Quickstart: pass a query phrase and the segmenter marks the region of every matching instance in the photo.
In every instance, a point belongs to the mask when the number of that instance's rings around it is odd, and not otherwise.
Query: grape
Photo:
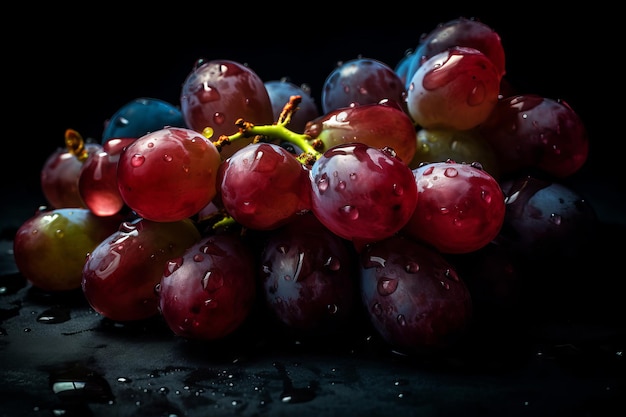
[[[273,109],[269,95],[261,78],[250,68],[240,63],[228,60],[215,60],[205,61],[201,59],[197,61],[195,66],[184,81],[180,95],[181,109],[187,127],[202,133],[208,128],[211,134],[206,136],[216,141],[221,135],[231,135],[239,131],[235,124],[238,119],[242,118],[251,123],[260,125],[273,123]],[[222,158],[226,158],[253,141],[251,137],[234,142],[222,150]]]
[[[280,323],[297,332],[322,331],[328,332],[344,328],[354,316],[357,297],[355,277],[357,272],[354,255],[348,243],[330,231],[319,222],[312,213],[306,213],[284,226],[269,233],[262,248],[260,274],[264,298],[268,306]]]
[[[100,242],[89,254],[84,262],[82,273],[81,287],[86,298],[93,309],[103,316],[115,321],[133,321],[151,318],[159,313],[159,298],[155,288],[160,281],[168,261],[180,256],[200,239],[200,234],[193,223],[188,219],[171,222],[155,222],[140,218],[131,221],[123,222],[117,230]]]
[[[360,257],[360,281],[361,295],[368,317],[382,338],[394,348],[408,354],[422,353],[452,347],[469,329],[473,311],[471,295],[466,285],[452,265],[436,251],[411,239],[396,235],[366,246]]]
[[[102,144],[113,138],[138,138],[148,133],[168,127],[186,127],[181,110],[174,105],[160,99],[149,97],[141,97],[133,100],[125,104],[116,111],[105,123],[105,127],[102,136]]]
[[[88,208],[81,196],[78,185],[80,173],[83,167],[83,160],[79,159],[72,151],[66,148],[57,148],[45,161],[40,174],[40,183],[43,194],[51,208]],[[95,143],[86,143],[84,146],[85,153],[84,158],[91,154],[99,153],[102,149],[102,145]]]
[[[124,148],[135,140],[134,138],[116,138],[109,140],[102,145],[102,151],[91,153],[84,162],[80,171],[78,181],[78,188],[80,196],[86,207],[91,210],[94,214],[101,216],[108,216],[120,212],[125,205],[118,188],[117,173],[117,167],[120,155]]]
[[[500,99],[489,118],[479,128],[480,133],[493,148],[499,162],[502,174],[511,176],[535,169],[561,179],[568,177],[579,171],[588,158],[589,148],[589,141],[586,129],[580,117],[565,101],[549,99],[535,94],[522,94]]]
[[[499,243],[525,259],[538,260],[565,258],[571,261],[581,255],[586,256],[584,250],[594,238],[598,223],[597,216],[594,209],[580,193],[562,183],[552,181],[533,176],[522,176],[502,181],[501,187],[505,196],[506,212],[502,228],[496,239]]]
[[[415,128],[409,116],[394,102],[384,100],[379,103],[353,106],[336,109],[307,123],[304,133],[315,139],[322,141],[325,150],[329,149],[339,144],[349,142],[358,142],[367,144],[374,147],[382,148],[386,146],[392,148],[398,157],[406,163],[412,160],[416,151]]]
[[[310,189],[309,172],[287,149],[274,144],[261,142],[246,146],[224,161],[219,167],[217,179],[220,202],[230,216],[243,226],[257,230],[272,230],[292,220],[301,213],[310,209]]]
[[[317,105],[310,92],[310,88],[306,85],[298,86],[294,84],[286,79],[266,81],[264,84],[269,95],[272,106],[274,121],[278,121],[285,106],[288,103],[291,96],[301,96],[301,101],[298,106],[298,110],[292,116],[288,126],[293,131],[299,133],[304,132],[305,126],[309,121],[319,117],[319,111]]]
[[[438,25],[431,31],[421,37],[418,45],[413,54],[404,58],[409,63],[403,63],[401,70],[406,74],[406,88],[409,88],[411,79],[419,67],[426,61],[432,57],[451,48],[460,46],[473,48],[482,52],[494,65],[501,79],[505,74],[505,54],[501,39],[498,33],[491,27],[476,19],[460,17]]]
[[[138,216],[154,221],[170,222],[180,220],[194,215],[209,203],[216,195],[216,178],[221,159],[219,152],[213,143],[197,132],[190,129],[173,127],[158,130],[138,138],[125,148],[119,158],[117,171],[119,192],[127,206],[136,212]]]
[[[473,129],[486,120],[497,104],[501,77],[495,65],[479,50],[467,47],[453,47],[430,58],[421,64],[411,79],[407,94],[407,111],[415,123],[423,128],[450,128],[460,130]]]
[[[451,161],[426,164],[413,170],[418,191],[418,197],[415,210],[402,231],[406,235],[426,243],[444,253],[466,253],[478,250],[490,242],[497,236],[504,221],[505,211],[504,196],[499,184],[495,179],[480,167]]]
[[[327,76],[322,89],[322,113],[328,113],[338,108],[349,107],[355,104],[373,104],[385,99],[404,105],[405,101],[405,90],[403,82],[395,71],[385,63],[371,58],[357,58],[340,64]]]
[[[167,262],[161,279],[157,287],[159,298],[159,311],[174,334],[191,339],[213,340],[222,338],[232,333],[241,326],[252,310],[256,297],[256,263],[252,251],[237,234],[218,234],[204,237],[187,249],[183,255],[172,259]]]
[[[449,159],[453,160],[458,163],[472,163],[476,162],[480,164],[484,170],[497,179],[500,177],[500,167],[495,152],[487,141],[480,133],[477,129],[465,130],[462,131],[454,129],[438,129],[419,129],[417,133],[417,146],[415,154],[409,165],[412,169],[418,168],[422,163],[437,162],[443,162]]]
[[[86,208],[62,208],[58,209],[41,209],[19,226],[13,242],[14,258],[19,271],[31,284],[45,291],[66,291],[81,288],[82,269],[87,255],[105,238],[117,229],[123,218],[119,216],[98,217]]]
[[[313,165],[311,169],[312,195],[312,212],[330,230],[342,238],[353,241],[357,245],[386,238],[400,230],[410,218],[417,203],[417,189],[411,169],[388,149],[378,149],[362,143],[347,143],[335,146],[324,153]]]

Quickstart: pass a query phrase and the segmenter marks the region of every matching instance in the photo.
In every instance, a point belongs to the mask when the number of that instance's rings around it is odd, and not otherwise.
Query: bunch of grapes
[[[85,142],[79,133],[68,128],[65,147],[52,154],[42,169],[41,184],[49,204],[19,228],[13,244],[18,269],[32,284],[50,292],[80,288],[93,309],[108,319],[124,322],[160,316],[176,336],[215,341],[236,331],[260,304],[285,329],[307,332],[349,328],[355,320],[367,320],[380,338],[396,350],[411,353],[450,348],[471,331],[477,305],[488,293],[497,298],[495,270],[477,277],[463,262],[496,247],[504,252],[507,267],[546,256],[554,247],[568,248],[561,256],[576,256],[594,232],[595,213],[582,197],[558,181],[577,173],[588,157],[588,137],[581,119],[566,102],[514,91],[506,81],[505,56],[499,34],[476,19],[459,18],[436,27],[393,67],[375,59],[360,58],[339,64],[325,80],[321,113],[306,88],[283,81],[264,81],[247,65],[227,60],[198,60],[181,86],[180,107],[143,99],[127,104],[107,125],[101,143]],[[62,257],[81,258],[59,269],[40,256],[43,245],[54,248]]]

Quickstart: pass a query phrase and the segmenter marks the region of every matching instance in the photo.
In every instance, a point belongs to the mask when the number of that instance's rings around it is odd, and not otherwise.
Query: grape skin
[[[308,170],[285,148],[269,143],[257,143],[246,146],[227,159],[220,165],[217,175],[217,180],[220,204],[237,222],[246,227],[257,230],[269,230],[274,229],[292,220],[301,213],[310,209],[310,186]]]
[[[340,237],[354,242],[359,245],[388,237],[400,230],[406,223],[412,214],[417,203],[417,189],[411,169],[392,153],[360,143],[347,143],[335,146],[323,154],[313,165],[310,172],[312,195],[312,211],[324,225]]]
[[[360,280],[361,296],[370,320],[384,340],[394,348],[408,354],[422,353],[447,348],[456,343],[469,329],[473,312],[471,295],[465,283],[458,275],[454,267],[436,251],[411,239],[396,235],[367,246],[360,256]]]
[[[157,287],[159,298],[159,311],[174,334],[190,339],[213,340],[220,339],[229,335],[239,328],[248,316],[254,305],[256,298],[256,280],[255,259],[250,247],[236,234],[217,234],[204,237],[187,249],[182,256],[169,260],[165,266],[163,274]]]
[[[125,203],[141,217],[154,221],[171,222],[187,218],[197,213],[209,203],[216,195],[216,182],[217,172],[221,162],[221,156],[215,145],[202,135],[190,129],[173,127],[155,131],[135,140],[125,148],[119,158],[117,172],[118,188]]]
[[[298,110],[292,115],[288,126],[290,130],[299,133],[303,133],[308,122],[320,116],[317,105],[306,86],[298,86],[291,82],[285,79],[279,80],[271,80],[264,83],[270,98],[275,122],[279,120],[281,114],[285,106],[289,101],[291,96],[301,96],[301,101],[298,106]]]

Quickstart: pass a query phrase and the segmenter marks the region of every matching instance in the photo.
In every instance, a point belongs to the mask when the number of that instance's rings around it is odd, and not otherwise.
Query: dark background
[[[229,59],[248,64],[264,81],[288,77],[297,84],[308,83],[318,104],[322,83],[338,62],[362,56],[378,59],[394,67],[408,48],[415,48],[421,34],[448,20],[461,16],[478,18],[500,33],[506,54],[507,79],[522,92],[530,92],[567,101],[585,121],[590,134],[593,168],[608,169],[602,160],[615,158],[624,148],[623,131],[609,114],[618,107],[608,102],[618,91],[620,83],[615,62],[619,55],[616,36],[619,28],[610,22],[618,12],[603,8],[591,8],[547,10],[545,4],[513,3],[505,9],[475,5],[458,7],[445,3],[435,9],[389,2],[380,3],[369,9],[363,4],[353,7],[320,3],[274,6],[270,3],[221,11],[216,5],[176,3],[158,9],[153,5],[132,7],[108,3],[100,7],[98,2],[65,11],[57,5],[35,6],[17,5],[18,10],[4,17],[15,25],[3,25],[3,67],[5,115],[5,142],[12,156],[2,161],[2,178],[11,177],[10,184],[33,189],[38,187],[39,170],[48,155],[64,143],[64,131],[71,127],[87,137],[99,140],[105,121],[121,106],[138,97],[156,97],[178,105],[181,86],[197,58]]]

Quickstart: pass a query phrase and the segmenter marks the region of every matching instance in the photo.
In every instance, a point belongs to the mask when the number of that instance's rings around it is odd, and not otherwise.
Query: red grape
[[[79,179],[84,160],[80,159],[71,151],[66,147],[55,150],[46,160],[42,168],[40,178],[42,191],[51,208],[88,208],[81,196],[79,189]],[[95,143],[85,143],[84,146],[86,154],[85,159],[88,155],[97,153],[102,150],[102,145]]]
[[[213,340],[225,337],[241,326],[253,308],[256,297],[256,263],[252,251],[238,235],[230,234],[218,234],[204,237],[187,249],[182,256],[170,259],[167,263],[157,288],[159,299],[159,309],[168,326],[176,335],[191,339]]]
[[[478,250],[494,239],[499,232],[504,221],[505,209],[504,195],[498,182],[484,170],[474,165],[446,161],[426,164],[413,170],[419,195],[414,213],[407,223],[402,232],[435,248],[444,253],[466,253]]]
[[[184,251],[199,240],[200,235],[194,224],[188,219],[171,222],[156,222],[139,218],[131,222],[124,222],[118,230],[105,239],[90,252],[83,266],[81,286],[86,299],[94,310],[105,317],[117,321],[132,321],[145,319],[158,314],[159,299],[154,287],[159,283],[168,260],[181,256]]]
[[[219,167],[217,182],[219,190],[219,197],[221,204],[232,218],[245,227],[258,230],[268,230],[276,228],[292,220],[301,213],[310,209],[310,183],[307,169],[286,149],[274,144],[260,142],[246,146],[224,161]]]
[[[494,64],[479,50],[467,47],[453,47],[430,58],[419,67],[411,79],[407,94],[407,111],[415,123],[423,128],[450,128],[460,130],[465,130],[474,128],[486,120],[497,103],[501,76]]]
[[[388,237],[399,231],[411,217],[417,203],[418,195],[414,177],[411,169],[388,149],[380,149],[361,143],[346,143],[335,146],[324,153],[311,167],[312,195],[312,210],[316,217],[331,231],[343,238],[354,242],[357,246]]]
[[[412,160],[416,151],[415,128],[411,119],[396,103],[384,100],[380,103],[359,105],[335,109],[307,123],[304,133],[315,139],[322,141],[325,151],[341,143],[352,142],[361,142],[377,148],[391,147],[398,157],[406,163]]]
[[[251,123],[261,125],[273,123],[273,109],[269,95],[261,78],[250,68],[240,63],[228,60],[214,60],[208,61],[198,60],[194,68],[184,81],[180,95],[181,108],[186,125],[190,128],[199,132],[204,132],[207,127],[212,132],[208,137],[212,140],[216,140],[222,135],[231,135],[239,131],[235,123],[240,117]],[[222,149],[222,157],[226,158],[238,150],[252,142],[252,138],[243,138]]]
[[[95,214],[101,216],[108,216],[120,212],[125,205],[121,195],[119,191],[117,177],[117,167],[120,155],[124,147],[136,140],[133,138],[118,138],[111,139],[104,143],[102,151],[91,153],[84,162],[79,175],[78,182],[78,189],[81,197],[86,206]]]
[[[216,196],[216,178],[221,159],[219,152],[213,143],[196,131],[190,129],[173,127],[155,131],[137,139],[125,148],[119,158],[117,171],[119,191],[125,203],[141,217],[154,221],[171,222],[187,218],[197,213]]]

